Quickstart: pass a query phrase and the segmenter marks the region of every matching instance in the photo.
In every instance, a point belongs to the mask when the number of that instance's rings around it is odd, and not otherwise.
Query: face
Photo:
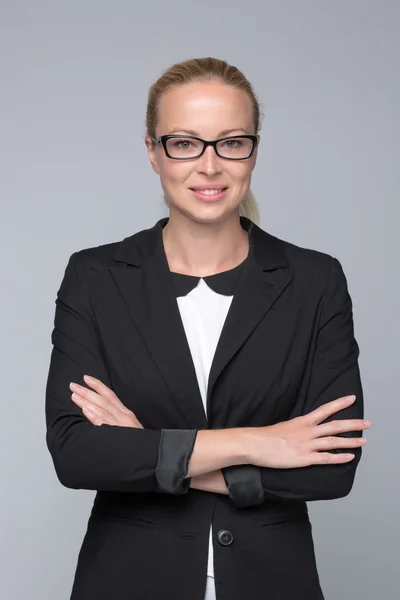
[[[257,147],[249,159],[235,161],[219,157],[209,145],[201,157],[187,160],[174,160],[167,157],[161,143],[153,145],[147,136],[146,143],[152,167],[160,176],[161,184],[170,201],[170,213],[176,211],[195,221],[202,222],[218,221],[238,212],[239,204],[249,189],[251,180],[251,175],[256,163]],[[169,134],[190,134],[206,140],[215,140],[223,137],[247,134],[255,135],[251,102],[246,93],[233,87],[214,82],[184,84],[168,91],[161,98],[159,109],[159,120],[155,136]],[[222,197],[209,201],[202,199],[195,195],[191,187],[206,185],[212,188],[227,188]]]

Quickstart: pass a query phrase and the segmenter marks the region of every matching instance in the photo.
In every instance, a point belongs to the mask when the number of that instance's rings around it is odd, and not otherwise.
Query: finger
[[[87,406],[84,406],[82,409],[83,412],[85,417],[93,424],[97,426],[101,426],[103,423],[103,421],[100,416],[99,416],[94,412]]]
[[[104,397],[108,399],[117,409],[123,412],[130,412],[120,400],[113,390],[107,386],[100,380],[91,376],[85,374],[83,377],[85,382],[99,394]]]
[[[351,453],[338,453],[322,452],[318,452],[313,455],[311,464],[338,464],[345,463],[349,462],[354,459],[355,455]]]
[[[318,438],[312,441],[312,449],[317,451],[322,450],[327,450],[341,448],[356,448],[362,446],[366,443],[366,438],[360,437],[344,437],[326,436],[328,437]]]
[[[118,410],[110,401],[108,398],[102,396],[96,392],[85,387],[75,383],[73,387],[70,383],[70,389],[83,398],[89,403],[109,412],[116,417],[116,414]]]
[[[91,403],[86,399],[74,392],[71,397],[72,401],[79,407],[83,410],[87,409],[97,417],[97,422],[99,419],[103,423],[112,424],[109,420],[113,420],[113,416],[107,411]]]
[[[327,423],[322,424],[315,426],[315,436],[318,437],[323,436],[334,435],[343,432],[357,431],[367,429],[371,426],[371,422],[367,420],[359,419],[341,419],[337,420],[333,420]]]
[[[347,396],[339,398],[324,404],[313,411],[304,416],[305,420],[310,424],[317,424],[326,419],[337,412],[349,406],[355,402],[356,396]]]

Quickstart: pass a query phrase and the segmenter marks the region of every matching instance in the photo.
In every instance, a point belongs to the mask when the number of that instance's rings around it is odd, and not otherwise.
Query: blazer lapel
[[[131,317],[163,378],[180,413],[189,428],[208,429],[209,425],[203,405],[193,362],[179,310],[163,245],[162,230],[169,218],[162,218],[154,227],[139,232],[123,240],[119,246],[109,268],[129,311]],[[212,393],[218,378],[231,360],[292,279],[282,241],[263,230],[245,217],[240,216],[241,224],[248,231],[250,240],[249,257],[223,327],[210,370],[207,397],[207,414],[210,418]],[[135,349],[130,345],[132,354]]]
[[[109,267],[132,318],[166,384],[177,407],[188,427],[207,429],[208,424],[197,380],[196,373],[176,299],[171,276],[162,241],[162,229],[169,219],[165,218],[160,220],[153,228],[140,232],[124,239],[113,258],[114,262]],[[130,349],[133,354],[134,350],[131,344]]]
[[[238,287],[235,293],[222,330],[210,370],[207,393],[207,414],[211,417],[211,402],[213,390],[217,380],[227,365],[280,296],[292,279],[288,261],[285,254],[282,241],[263,230],[242,215],[241,222],[243,227],[249,231],[250,245],[248,258]]]

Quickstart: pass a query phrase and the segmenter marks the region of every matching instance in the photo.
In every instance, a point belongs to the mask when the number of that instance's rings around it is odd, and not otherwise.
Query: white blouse
[[[192,357],[206,416],[207,412],[206,402],[208,378],[212,362],[221,332],[233,298],[234,292],[240,276],[245,260],[233,269],[202,278],[178,273],[171,272],[176,293],[178,305]],[[214,578],[213,546],[212,539],[212,524],[211,522],[209,541],[207,576]],[[208,580],[208,588],[210,585],[210,580]]]

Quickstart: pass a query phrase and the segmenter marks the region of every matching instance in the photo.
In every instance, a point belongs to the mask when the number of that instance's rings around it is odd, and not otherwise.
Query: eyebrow
[[[176,133],[188,133],[186,134],[192,135],[196,137],[200,137],[198,133],[198,132],[188,129],[183,129],[175,128],[170,132],[171,134]],[[232,129],[224,130],[219,133],[217,137],[222,136],[228,135],[233,132],[243,131],[246,135],[247,133],[246,129],[242,128],[234,128]]]

